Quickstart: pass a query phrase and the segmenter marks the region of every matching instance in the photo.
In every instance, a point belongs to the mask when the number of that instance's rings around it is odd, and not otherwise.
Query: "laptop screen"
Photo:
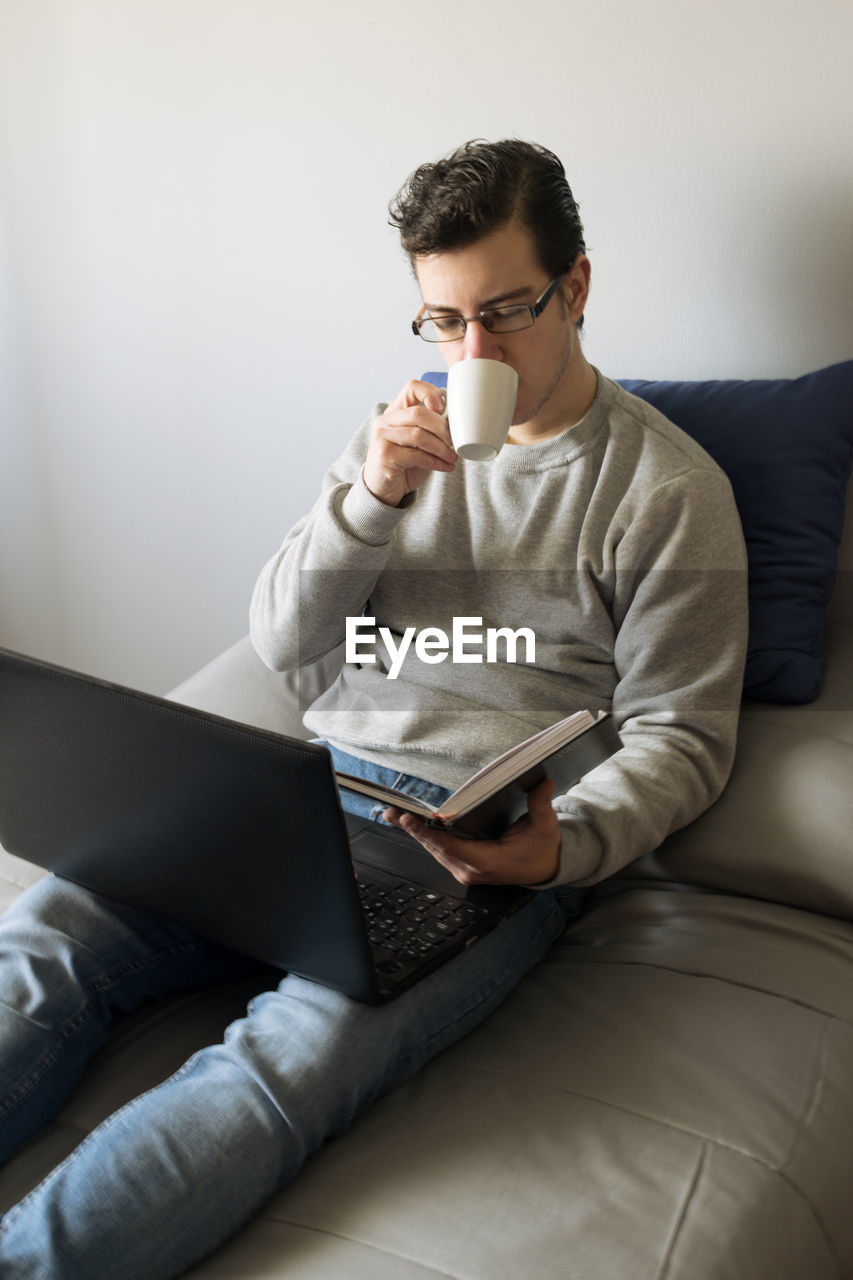
[[[99,892],[170,919],[202,935],[274,965],[310,976],[368,999],[376,984],[364,931],[348,840],[329,752],[324,747],[284,737],[0,649],[0,842],[6,850]]]

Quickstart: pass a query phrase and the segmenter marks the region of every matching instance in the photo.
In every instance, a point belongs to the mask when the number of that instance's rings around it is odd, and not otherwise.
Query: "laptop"
[[[158,915],[265,964],[302,975],[370,1004],[389,1000],[477,939],[528,900],[532,891],[504,886],[464,888],[407,834],[344,812],[330,753],[325,747],[256,728],[0,648],[0,844],[7,851],[98,892]]]

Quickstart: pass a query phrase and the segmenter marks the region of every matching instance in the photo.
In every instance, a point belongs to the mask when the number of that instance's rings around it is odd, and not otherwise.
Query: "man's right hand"
[[[363,471],[364,482],[373,495],[389,506],[399,506],[407,494],[415,490],[431,471],[451,472],[455,468],[457,456],[453,449],[447,419],[444,415],[444,394],[432,384],[416,380],[409,382],[373,425],[373,432]]]

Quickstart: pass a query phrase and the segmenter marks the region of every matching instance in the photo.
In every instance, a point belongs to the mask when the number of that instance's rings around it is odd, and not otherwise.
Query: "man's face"
[[[589,262],[582,255],[566,275],[561,289],[571,301],[570,307],[556,294],[531,327],[514,333],[490,334],[480,322],[469,323],[463,338],[439,344],[448,367],[465,358],[484,357],[509,363],[519,374],[519,388],[514,427],[524,427],[523,438],[556,433],[577,420],[571,409],[577,398],[578,381],[588,369],[580,350],[575,326],[584,309],[589,285]],[[517,223],[512,223],[465,248],[416,258],[416,272],[426,309],[433,315],[458,314],[469,318],[488,308],[519,302],[532,305],[551,282],[538,258],[530,231]]]

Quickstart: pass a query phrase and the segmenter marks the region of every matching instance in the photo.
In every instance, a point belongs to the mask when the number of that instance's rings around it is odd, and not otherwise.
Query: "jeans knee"
[[[3,927],[28,928],[37,929],[44,928],[66,930],[77,910],[74,905],[80,891],[78,886],[49,874],[25,890],[6,911],[2,921]]]
[[[268,1058],[274,1063],[297,1059],[319,1065],[323,1069],[330,1067],[343,1055],[357,1053],[363,1034],[363,1026],[370,1016],[371,1008],[319,984],[288,974],[277,988],[257,994],[249,1003],[246,1016],[226,1031],[226,1042],[246,1053],[254,1061]]]
[[[244,1072],[260,1085],[288,1122],[322,1132],[322,1139],[345,1129],[357,1113],[382,1091],[393,1050],[376,1025],[383,1012],[309,981],[288,974],[277,990],[265,991],[250,1002],[246,1016],[230,1026],[225,1034],[225,1048]]]

